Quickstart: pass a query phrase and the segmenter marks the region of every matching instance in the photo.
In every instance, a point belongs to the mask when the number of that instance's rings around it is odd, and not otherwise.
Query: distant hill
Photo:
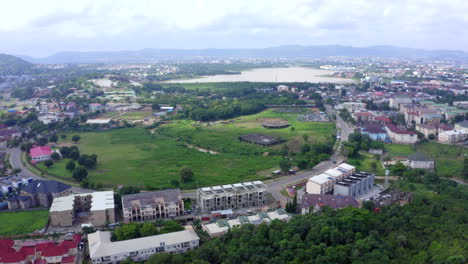
[[[321,46],[283,46],[266,48],[248,49],[146,49],[131,51],[101,52],[62,52],[43,58],[33,58],[24,56],[23,59],[36,63],[117,63],[150,62],[158,60],[183,59],[187,59],[199,57],[215,57],[238,58],[252,57],[271,58],[315,58],[333,56],[357,56],[361,57],[365,56],[384,57],[410,58],[433,59],[453,59],[463,61],[468,60],[468,55],[466,52],[454,50],[429,50],[406,48],[391,46],[377,46],[361,48],[348,46],[332,45],[325,45]]]
[[[4,54],[0,54],[0,75],[18,75],[30,73],[32,68],[33,68],[33,64],[20,58],[10,55]]]

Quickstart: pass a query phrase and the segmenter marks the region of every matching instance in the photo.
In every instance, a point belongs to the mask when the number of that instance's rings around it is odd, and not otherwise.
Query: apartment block
[[[365,172],[358,172],[336,183],[335,182],[333,194],[336,195],[340,195],[349,196],[353,198],[366,193],[373,187],[374,183],[374,174]]]
[[[266,185],[259,181],[255,181],[251,182],[248,182],[201,188],[197,189],[197,197],[200,208],[203,212],[209,212],[217,210],[235,209],[264,206],[266,203]]]
[[[69,195],[69,196],[55,198],[50,209],[50,225],[55,226],[72,226],[78,223],[78,218],[82,218],[86,223],[90,223],[94,226],[102,226],[111,223],[115,223],[114,200],[114,193],[111,191],[106,191],[102,192],[96,192],[90,193]]]
[[[152,255],[163,252],[170,253],[182,253],[199,247],[199,237],[192,229],[170,233],[133,239],[113,242],[111,240],[111,233],[107,231],[98,231],[88,235],[89,254],[93,264],[117,264],[129,259],[135,262],[145,261]]]
[[[122,203],[124,222],[135,222],[169,218],[183,215],[184,209],[184,204],[180,190],[181,189],[170,189],[161,191],[147,192],[125,195],[122,198]]]

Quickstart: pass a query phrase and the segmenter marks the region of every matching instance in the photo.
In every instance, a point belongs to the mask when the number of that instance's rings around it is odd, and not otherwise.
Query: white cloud
[[[273,43],[280,44],[338,44],[366,46],[380,44],[384,44],[430,48],[457,48],[466,49],[468,42],[468,2],[461,0],[345,0],[228,0],[173,0],[169,1],[133,0],[85,0],[67,1],[59,0],[25,1],[3,1],[0,11],[0,39],[8,38],[8,41],[0,42],[0,50],[15,52],[45,53],[54,51],[86,48],[99,50],[112,49],[129,49],[143,47],[173,47],[167,40],[176,40],[180,47],[214,47],[213,43],[223,46],[269,46]],[[44,46],[47,40],[56,43],[45,50],[40,50],[31,44],[42,42]],[[104,44],[102,40],[110,41],[119,39],[121,43]],[[153,45],[144,45],[143,40]],[[214,39],[221,36],[224,40]],[[93,47],[89,42],[97,43]],[[186,41],[182,41],[186,35]]]

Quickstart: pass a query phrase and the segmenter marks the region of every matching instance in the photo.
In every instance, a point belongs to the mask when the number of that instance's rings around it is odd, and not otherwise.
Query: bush
[[[193,180],[194,173],[193,172],[191,168],[187,167],[183,167],[179,172],[180,177],[181,181],[181,182],[185,183]]]
[[[52,160],[46,160],[44,164],[48,169],[50,167],[54,164]]]
[[[79,166],[81,167],[77,167],[74,171],[72,177],[76,180],[80,182],[84,180],[88,175],[88,174],[87,170],[83,167]]]

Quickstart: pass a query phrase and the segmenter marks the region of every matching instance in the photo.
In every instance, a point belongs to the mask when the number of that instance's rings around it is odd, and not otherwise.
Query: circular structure
[[[266,118],[262,120],[262,126],[266,128],[284,128],[290,126],[290,125],[286,120],[278,118]]]

